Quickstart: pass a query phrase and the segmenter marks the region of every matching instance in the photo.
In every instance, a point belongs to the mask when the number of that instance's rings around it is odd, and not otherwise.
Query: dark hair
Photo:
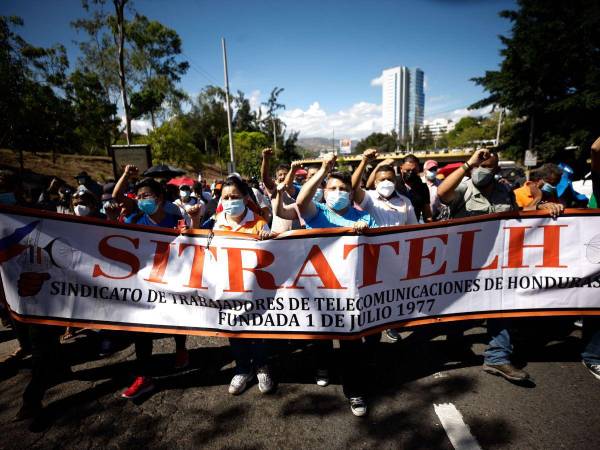
[[[351,187],[352,183],[351,174],[347,172],[331,172],[328,176],[328,180],[331,179],[336,179]]]
[[[142,187],[147,187],[158,197],[163,195],[163,190],[161,184],[152,178],[144,178],[135,185],[135,192],[137,193]]]
[[[538,181],[544,178],[542,173],[541,169],[537,168],[539,169],[531,170],[529,176],[529,181]]]
[[[233,186],[237,188],[244,197],[250,195],[250,189],[248,185],[237,177],[230,177],[225,180],[225,181],[222,186],[221,191],[226,187],[229,186]]]
[[[562,176],[562,171],[558,165],[551,163],[546,163],[539,168],[535,171],[539,173],[541,179],[547,179],[553,175],[559,178]]]
[[[417,165],[420,165],[420,162],[418,158],[412,154],[408,154],[410,155],[406,155],[402,160],[402,164],[407,163],[413,163]]]
[[[377,167],[376,166],[375,173],[384,172],[393,172],[395,175],[395,171],[394,168],[390,165],[386,165],[382,165]]]
[[[179,186],[179,190],[190,191],[191,191],[191,187],[188,185],[183,184]]]
[[[192,189],[194,192],[199,193],[203,192],[203,187],[201,182],[195,181],[197,182],[194,182]]]
[[[290,170],[290,166],[286,164],[281,164],[277,166],[276,171],[276,172],[281,170],[285,170],[289,172]]]

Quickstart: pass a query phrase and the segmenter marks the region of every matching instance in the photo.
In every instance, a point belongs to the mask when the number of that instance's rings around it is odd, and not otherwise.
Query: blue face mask
[[[244,212],[245,208],[245,204],[243,199],[232,199],[228,200],[222,200],[223,211],[227,214],[231,216],[239,216]]]
[[[542,191],[552,195],[556,195],[557,189],[556,187],[548,183],[544,183],[544,184],[541,189]]]
[[[335,211],[340,211],[344,209],[349,206],[350,201],[349,196],[349,192],[345,191],[328,191],[326,198],[326,203],[329,208]]]
[[[145,199],[141,199],[137,201],[138,207],[141,211],[148,215],[152,215],[153,214],[157,211],[158,207],[158,205],[155,199],[151,198],[147,198]]]
[[[11,205],[15,205],[16,203],[16,199],[14,193],[10,192],[5,192],[7,193],[0,193],[0,204]]]

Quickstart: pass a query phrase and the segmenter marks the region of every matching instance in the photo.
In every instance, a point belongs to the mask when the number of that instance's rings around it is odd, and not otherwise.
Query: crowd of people
[[[141,177],[136,167],[128,165],[116,182],[99,185],[85,172],[78,173],[73,184],[54,178],[42,192],[24,193],[17,174],[9,170],[0,170],[0,203],[32,207],[64,214],[92,217],[113,222],[182,229],[199,228],[247,233],[266,239],[294,229],[349,227],[359,234],[368,228],[397,226],[519,210],[542,210],[557,218],[567,207],[587,207],[588,199],[577,194],[571,186],[573,171],[569,166],[547,163],[532,171],[523,184],[504,178],[500,172],[499,157],[494,149],[478,149],[464,163],[444,176],[437,161],[427,160],[423,165],[415,155],[405,156],[398,165],[394,159],[379,160],[377,149],[367,149],[353,173],[336,170],[336,154],[325,155],[320,166],[304,166],[298,162],[277,166],[271,177],[272,149],[262,151],[261,179],[244,180],[237,172],[211,184],[201,177],[192,185],[178,185],[176,179]],[[13,362],[32,355],[33,367],[31,380],[24,393],[19,418],[31,417],[40,411],[45,390],[70,369],[59,357],[61,341],[72,336],[73,330],[13,321],[3,305],[3,321],[14,329],[20,346],[8,359]],[[339,367],[332,367],[333,341],[316,341],[315,382],[320,386],[328,386],[333,369],[338,371],[353,415],[364,416],[367,412],[368,359],[381,339],[381,333],[362,338],[339,341]],[[256,379],[260,392],[269,393],[277,386],[269,364],[272,354],[270,340],[230,338],[229,343],[235,362],[235,373],[228,387],[229,394],[240,395]],[[511,321],[506,319],[488,319],[489,343],[484,353],[483,371],[517,382],[529,380],[529,374],[512,363]],[[129,400],[155,390],[152,372],[153,334],[136,332],[128,334],[135,347],[135,367],[131,384],[121,395]],[[600,379],[600,320],[589,316],[583,319],[583,363],[593,376]],[[600,193],[600,137],[591,148],[593,193],[591,206]],[[190,362],[185,335],[176,335],[175,369],[185,368]],[[114,351],[111,332],[101,332],[99,353],[106,355]],[[393,342],[401,340],[400,330],[385,330],[386,337]],[[448,331],[448,337],[462,333],[459,326]]]

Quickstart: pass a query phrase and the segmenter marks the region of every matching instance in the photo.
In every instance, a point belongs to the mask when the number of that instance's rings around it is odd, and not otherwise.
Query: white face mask
[[[181,199],[188,199],[190,196],[190,192],[185,190],[181,190],[179,191]]]
[[[74,212],[76,216],[87,216],[89,215],[91,211],[89,207],[85,205],[79,204],[75,206],[74,207]]]
[[[376,192],[380,195],[385,198],[389,198],[394,192],[395,190],[395,186],[393,182],[389,180],[383,180],[376,185]]]

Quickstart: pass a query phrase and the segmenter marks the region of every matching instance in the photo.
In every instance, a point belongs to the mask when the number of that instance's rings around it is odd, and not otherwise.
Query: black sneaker
[[[350,407],[352,412],[354,416],[360,417],[365,416],[367,413],[367,405],[363,397],[353,397],[349,399],[350,403]]]
[[[600,364],[595,364],[589,363],[585,361],[582,361],[583,365],[587,368],[594,377],[600,380]]]

